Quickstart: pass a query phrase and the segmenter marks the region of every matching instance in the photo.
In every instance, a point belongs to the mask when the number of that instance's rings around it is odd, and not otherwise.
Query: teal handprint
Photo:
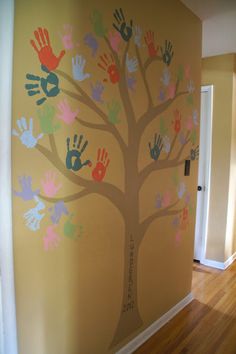
[[[71,170],[76,171],[80,170],[82,167],[88,165],[90,168],[92,164],[90,160],[86,160],[86,161],[82,163],[81,158],[82,153],[84,152],[88,144],[87,140],[85,141],[82,147],[81,146],[83,138],[83,135],[78,136],[77,134],[74,135],[73,144],[73,149],[70,149],[70,139],[68,136],[67,141],[67,150],[66,163],[66,167]]]
[[[60,123],[58,123],[54,124],[53,122],[55,115],[55,109],[53,106],[49,105],[45,105],[43,108],[37,111],[38,116],[40,123],[41,128],[44,134],[52,134],[57,131],[60,127]]]
[[[56,74],[52,72],[49,71],[45,66],[41,65],[41,69],[47,74],[46,78],[38,76],[31,74],[27,73],[26,78],[35,83],[30,83],[25,85],[26,90],[28,91],[28,95],[31,96],[41,94],[41,90],[42,90],[45,96],[42,97],[36,101],[36,104],[39,105],[43,104],[47,99],[47,97],[54,97],[58,95],[60,91],[59,87],[59,80]]]
[[[98,37],[104,37],[106,35],[107,31],[108,30],[104,27],[102,15],[98,10],[94,10],[91,16],[91,20],[93,27],[93,29],[95,33]]]
[[[157,136],[157,133],[155,133],[153,145],[153,147],[152,148],[150,141],[149,144],[149,149],[151,158],[155,161],[157,161],[161,153],[163,146],[163,144],[161,136]]]
[[[24,145],[28,148],[34,148],[37,144],[38,140],[42,138],[43,136],[43,134],[42,133],[37,136],[39,137],[34,137],[33,132],[33,120],[31,117],[29,120],[29,125],[28,127],[26,119],[27,118],[23,117],[17,120],[17,124],[19,131],[19,132],[15,129],[13,129],[12,134],[15,136],[19,137],[20,140],[23,145]]]
[[[172,45],[170,41],[165,40],[165,48],[161,47],[161,53],[163,62],[168,66],[169,66],[172,60],[174,53],[172,49]]]
[[[131,19],[129,26],[126,22],[126,21],[122,8],[118,9],[115,9],[114,15],[113,13],[116,23],[113,23],[113,27],[119,32],[121,36],[124,41],[128,42],[129,40],[132,36],[133,28],[132,30],[133,22]]]
[[[120,113],[121,107],[120,103],[114,100],[107,104],[108,112],[108,119],[110,123],[114,124],[114,125],[119,123],[120,121],[118,117],[119,113]]]

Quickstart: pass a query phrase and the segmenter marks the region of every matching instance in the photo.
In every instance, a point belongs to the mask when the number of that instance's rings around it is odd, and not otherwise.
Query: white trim
[[[115,353],[118,354],[131,354],[153,335],[176,315],[193,300],[193,296],[191,292],[183,299],[157,320],[131,341],[117,352]]]
[[[208,119],[207,130],[206,135],[207,133],[207,139],[208,143],[206,148],[205,165],[205,184],[208,188],[204,192],[204,210],[202,230],[202,249],[200,261],[201,263],[205,259],[206,251],[207,240],[209,221],[209,208],[210,200],[211,178],[211,167],[212,145],[212,131],[213,109],[213,89],[214,91],[213,85],[208,85],[206,86],[201,86],[201,93],[205,92],[209,95],[210,105],[209,104]]]
[[[224,262],[220,262],[208,259],[203,259],[201,262],[203,265],[215,268],[222,270],[224,270],[228,268],[236,259],[236,252],[231,256]]]
[[[0,118],[1,122],[0,137],[0,206],[1,210],[0,217],[0,265],[2,285],[1,294],[2,292],[2,310],[3,332],[3,354],[17,354],[17,340],[16,321],[15,300],[14,277],[14,261],[13,250],[12,229],[11,178],[11,146],[12,96],[12,81],[13,49],[14,27],[14,0],[0,0],[0,53],[2,53],[0,60]]]

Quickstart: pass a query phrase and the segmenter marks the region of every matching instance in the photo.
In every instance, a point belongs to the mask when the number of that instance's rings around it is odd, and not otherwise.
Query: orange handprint
[[[46,67],[49,71],[55,70],[58,66],[61,60],[65,53],[65,49],[61,51],[58,57],[57,58],[53,52],[50,42],[49,35],[47,29],[39,27],[39,29],[34,31],[35,38],[38,44],[39,48],[37,46],[34,40],[31,40],[30,42],[34,49],[37,53],[40,61],[42,65]]]
[[[181,128],[181,115],[179,111],[180,110],[175,110],[174,113],[174,121],[172,121],[173,126],[174,124],[174,129],[177,135],[180,132]]]

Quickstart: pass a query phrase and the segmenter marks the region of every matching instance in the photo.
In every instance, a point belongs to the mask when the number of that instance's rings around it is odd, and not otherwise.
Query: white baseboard
[[[234,261],[236,258],[236,252],[224,262],[220,262],[208,259],[205,259],[201,260],[201,264],[203,264],[203,265],[215,268],[222,270],[224,270],[228,268]]]
[[[131,354],[154,334],[162,327],[168,322],[178,313],[193,300],[193,296],[191,292],[183,299],[157,320],[126,345],[117,352],[115,353],[118,354]]]

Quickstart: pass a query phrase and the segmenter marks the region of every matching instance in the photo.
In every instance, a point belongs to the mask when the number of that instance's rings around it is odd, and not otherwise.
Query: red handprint
[[[103,149],[99,148],[97,154],[97,162],[95,167],[92,172],[92,176],[95,181],[100,182],[102,181],[105,176],[106,172],[106,170],[110,162],[110,161],[108,158],[108,154],[104,148]]]
[[[188,224],[188,220],[189,212],[187,207],[186,206],[183,210],[181,220],[181,229],[183,230],[187,228]]]
[[[179,111],[180,110],[175,110],[174,113],[174,121],[171,123],[174,125],[174,129],[177,135],[180,132],[181,128],[181,115]]]
[[[55,70],[58,66],[61,60],[65,53],[65,49],[61,51],[58,57],[55,56],[52,50],[51,44],[50,43],[49,34],[47,30],[47,29],[39,27],[38,29],[34,31],[35,38],[38,44],[39,48],[36,45],[35,41],[31,40],[30,42],[34,49],[37,53],[40,61],[42,65],[46,67],[49,71]]]
[[[146,36],[144,37],[146,45],[147,45],[149,54],[150,57],[154,57],[156,56],[158,52],[159,47],[158,44],[156,48],[155,49],[154,36],[154,32],[149,30],[149,31],[146,32]]]
[[[112,55],[110,55],[110,59],[107,55],[108,54],[105,54],[101,56],[100,57],[101,62],[98,63],[98,66],[102,69],[108,73],[111,83],[116,83],[119,81],[120,77],[117,67],[114,62]]]

